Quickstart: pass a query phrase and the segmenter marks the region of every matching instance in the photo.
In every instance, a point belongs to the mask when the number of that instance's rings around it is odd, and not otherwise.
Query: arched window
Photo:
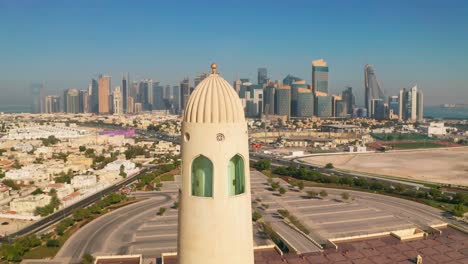
[[[243,159],[240,155],[236,155],[232,158],[231,158],[228,164],[228,189],[229,195],[236,195],[241,194],[245,192],[245,176],[244,163]]]
[[[212,197],[213,189],[213,165],[211,161],[206,157],[201,155],[194,159],[192,166],[192,196],[208,197]]]

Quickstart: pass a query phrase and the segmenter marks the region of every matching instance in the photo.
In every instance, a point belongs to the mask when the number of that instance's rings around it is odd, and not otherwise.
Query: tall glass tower
[[[320,60],[316,60],[312,61],[312,88],[314,92],[322,92],[328,94],[328,87],[329,73],[328,75],[329,69],[326,61],[322,59],[318,59]]]
[[[368,113],[370,113],[371,101],[374,99],[380,99],[384,100],[384,94],[376,77],[375,71],[373,66],[368,64],[366,64],[364,68],[364,74],[365,100],[365,109],[366,107]]]

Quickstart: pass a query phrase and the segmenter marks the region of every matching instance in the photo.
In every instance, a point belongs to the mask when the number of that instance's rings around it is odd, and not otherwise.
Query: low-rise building
[[[94,175],[76,175],[78,176],[74,176],[71,180],[71,184],[73,188],[79,189],[88,188],[93,186],[96,185],[97,181],[97,177]]]
[[[44,189],[44,192],[49,193],[50,193],[52,189],[55,189],[58,198],[61,199],[74,192],[73,188],[70,184],[58,183],[48,184]]]
[[[51,200],[51,196],[43,194],[38,194],[40,195],[32,195],[22,198],[17,198],[10,202],[10,210],[13,211],[17,212],[18,214],[27,215],[34,215],[34,213],[37,207],[41,207],[45,206],[49,204]]]

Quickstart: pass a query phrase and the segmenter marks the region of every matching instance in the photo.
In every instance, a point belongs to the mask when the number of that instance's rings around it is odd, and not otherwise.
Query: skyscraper
[[[118,87],[115,87],[113,94],[113,110],[114,114],[120,115],[124,113],[123,108],[123,95],[121,91],[121,87],[117,86]]]
[[[290,84],[291,88],[291,116],[298,117],[299,115],[299,108],[298,104],[299,96],[299,90],[302,90],[302,95],[306,95],[307,97],[307,92],[301,89],[307,89],[308,87],[305,80],[296,80]],[[312,107],[313,110],[313,97],[309,103]]]
[[[203,81],[199,85],[188,101],[189,106],[184,113],[182,125],[182,182],[180,194],[180,203],[178,233],[178,263],[183,264],[253,264],[254,260],[251,212],[251,196],[247,126],[240,100],[231,85],[216,73],[216,66],[212,65],[213,73]]]
[[[182,113],[185,109],[188,99],[190,95],[190,87],[189,80],[188,78],[184,78],[180,83],[179,103],[179,108],[180,106],[179,112]]]
[[[424,105],[423,99],[423,95],[422,91],[418,90],[417,84],[408,90],[404,88],[400,91],[399,100],[399,116],[400,120],[403,120],[413,122],[419,121],[423,120],[423,109]]]
[[[90,111],[93,113],[99,113],[99,85],[97,80],[93,79],[92,80],[91,84],[90,101]]]
[[[268,83],[267,68],[258,68],[258,85],[262,86],[262,87]]]
[[[353,110],[356,104],[355,101],[356,100],[352,90],[352,87],[346,87],[346,88],[342,93],[342,98],[343,102],[345,105],[346,114],[352,116],[353,114]]]
[[[399,115],[399,97],[397,96],[390,96],[389,95],[388,100],[389,111],[391,111],[391,113],[395,115]]]
[[[312,88],[314,92],[320,92],[328,94],[329,70],[326,60],[320,59],[312,61]]]
[[[152,95],[153,93],[152,108],[154,110],[163,110],[165,109],[164,98],[164,87],[159,84],[159,82],[155,82],[154,84],[153,82],[153,90]]]
[[[205,79],[205,78],[209,76],[207,73],[203,73],[195,77],[194,82],[194,86],[197,87],[199,83]]]
[[[127,112],[128,97],[129,95],[128,91],[129,89],[129,74],[127,73],[123,75],[122,82],[121,90],[122,94],[123,108],[123,112]]]
[[[276,88],[273,83],[270,82],[266,87],[265,89],[264,96],[264,113],[267,115],[274,115],[275,113],[275,94]]]
[[[37,84],[31,84],[31,93],[32,97],[31,106],[31,111],[32,113],[36,113],[45,112],[43,99],[42,98],[44,94],[44,88],[42,84],[35,83]]]
[[[327,94],[323,92],[318,91],[314,93],[315,99],[315,106],[314,104],[315,111],[315,115],[319,117],[331,117],[333,116],[332,105],[332,97]]]
[[[277,115],[285,115],[289,118],[291,115],[291,90],[289,86],[282,86],[284,87],[277,88],[275,94],[275,111]]]
[[[307,88],[298,88],[297,91],[297,100],[295,113],[297,117],[301,117],[304,118],[308,117],[312,117],[314,113],[314,96],[312,90]]]
[[[80,90],[79,93],[79,112],[82,113],[89,113],[89,91],[87,90]]]
[[[181,98],[180,91],[180,87],[178,86],[173,86],[172,92],[173,96],[173,114],[179,114],[181,110],[180,107],[180,96]]]
[[[101,76],[98,81],[98,113],[101,114],[109,114],[110,112],[110,106],[109,102],[110,100],[111,78],[110,76]]]
[[[66,92],[66,107],[65,112],[68,113],[78,113],[79,111],[79,91],[76,89],[68,89]]]
[[[374,68],[372,65],[366,64],[364,68],[364,76],[365,98],[365,107],[367,110],[368,114],[371,112],[370,109],[371,100],[376,99],[380,99],[384,100],[384,94],[377,79]]]
[[[61,106],[60,97],[58,96],[54,96],[50,95],[45,97],[45,113],[59,113],[60,111]]]

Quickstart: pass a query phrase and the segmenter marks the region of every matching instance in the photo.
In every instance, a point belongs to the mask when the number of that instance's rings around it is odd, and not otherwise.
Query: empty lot
[[[449,149],[413,150],[415,151],[396,152],[361,154],[329,155],[309,157],[301,160],[315,164],[324,165],[331,162],[336,168],[367,173],[392,176],[431,182],[468,186],[468,148],[452,148]]]

